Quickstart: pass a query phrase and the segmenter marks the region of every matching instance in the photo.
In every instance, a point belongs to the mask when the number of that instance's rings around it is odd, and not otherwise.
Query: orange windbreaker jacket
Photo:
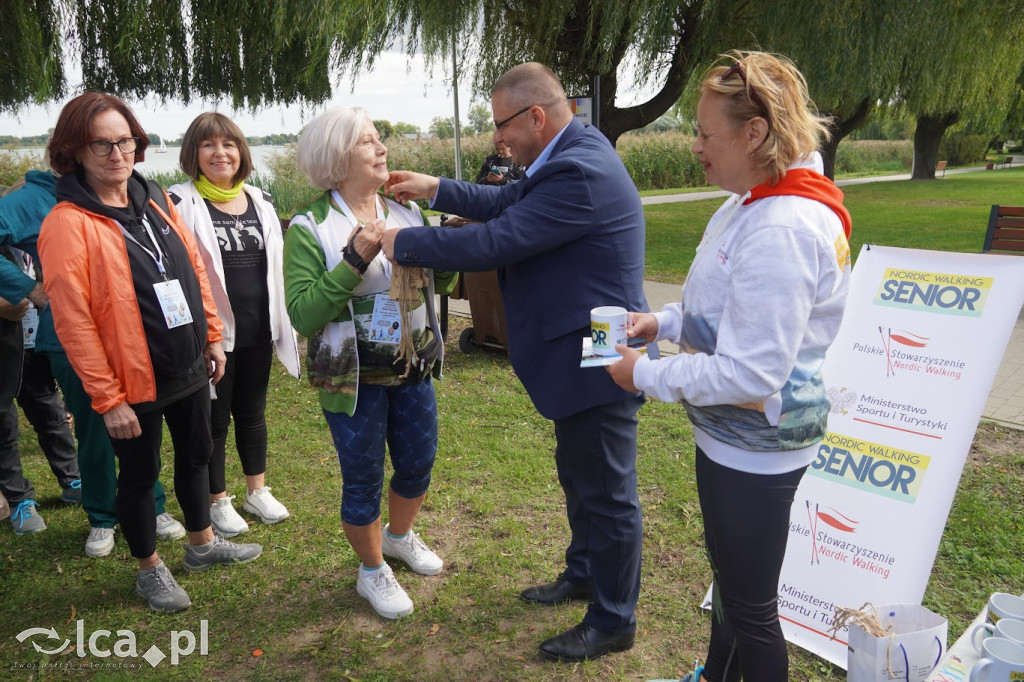
[[[101,415],[125,401],[131,404],[156,400],[156,383],[136,296],[125,242],[116,222],[66,201],[56,205],[42,224],[38,241],[40,257],[46,268],[45,291],[51,301],[56,331],[71,364],[92,400],[92,408]],[[223,328],[218,316],[203,262],[191,232],[183,223],[173,204],[169,202],[169,216],[151,198],[150,203],[175,231],[185,245],[200,285],[207,324],[207,343],[221,342]]]

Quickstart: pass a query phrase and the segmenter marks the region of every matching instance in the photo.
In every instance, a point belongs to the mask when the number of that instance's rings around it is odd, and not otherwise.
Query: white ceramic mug
[[[981,652],[981,642],[988,637],[997,637],[1009,640],[1024,646],[1024,621],[1004,618],[994,625],[987,622],[981,623],[974,628],[971,635],[971,641],[977,651]]]
[[[987,622],[994,625],[1002,619],[1007,618],[1015,620],[1024,620],[1024,597],[998,592],[991,595],[987,605]]]
[[[969,682],[987,682],[1024,681],[1024,647],[1012,641],[996,637],[989,637],[982,645],[982,658],[970,670]]]
[[[619,306],[602,306],[591,309],[591,326],[592,350],[597,355],[605,356],[616,355],[615,345],[619,344],[627,345],[627,310]]]

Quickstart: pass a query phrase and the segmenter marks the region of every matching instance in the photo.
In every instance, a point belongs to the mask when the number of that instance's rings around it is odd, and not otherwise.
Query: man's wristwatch
[[[350,265],[361,275],[365,274],[370,264],[364,260],[353,247],[350,243],[343,248],[342,253],[343,260]]]

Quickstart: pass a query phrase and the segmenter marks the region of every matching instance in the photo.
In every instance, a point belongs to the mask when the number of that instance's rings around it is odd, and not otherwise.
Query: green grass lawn
[[[856,185],[844,187],[845,203],[853,218],[851,249],[855,258],[864,243],[945,251],[977,252],[981,250],[991,204],[1021,205],[1024,201],[1024,167],[996,171],[949,175],[936,181],[898,181]],[[646,279],[664,282],[681,282],[689,268],[694,252],[709,218],[722,203],[722,199],[645,206],[647,225]]]
[[[255,524],[239,539],[262,543],[265,553],[253,563],[191,575],[182,573],[183,541],[158,543],[158,551],[192,598],[193,608],[178,614],[154,614],[133,592],[135,565],[119,532],[112,556],[89,560],[82,551],[89,528],[82,510],[59,503],[60,492],[30,431],[22,422],[22,460],[49,528],[36,536],[14,537],[7,521],[0,522],[0,672],[2,679],[319,679],[376,682],[411,680],[458,682],[465,680],[641,680],[682,675],[706,649],[711,623],[699,604],[710,582],[694,481],[692,429],[680,406],[650,402],[640,413],[638,484],[644,511],[644,559],[636,646],[628,652],[577,665],[551,664],[537,656],[537,643],[579,622],[586,608],[577,603],[553,609],[527,605],[516,597],[524,586],[553,579],[561,568],[568,531],[553,459],[552,425],[537,414],[502,353],[463,354],[448,342],[445,380],[437,384],[441,440],[432,485],[417,528],[447,563],[443,574],[425,578],[396,565],[396,575],[416,604],[415,614],[399,622],[382,621],[354,591],[357,560],[340,530],[339,511],[341,480],[333,447],[313,390],[274,367],[267,416],[271,435],[268,483],[293,516],[278,525]],[[950,619],[950,642],[962,632],[992,592],[1024,590],[1024,433],[983,425],[959,486],[923,603]],[[990,203],[1016,203],[1024,169],[956,176],[929,183],[887,183],[849,189],[857,242],[978,251]],[[676,277],[717,202],[649,207],[649,271]],[[105,628],[113,633],[98,644],[112,650],[121,630],[134,632],[140,656],[153,644],[168,654],[172,631],[199,633],[204,619],[209,631],[208,653],[185,655],[175,667],[167,659],[154,668],[141,659],[78,657],[73,642],[78,619],[86,636]],[[844,671],[791,646],[792,680],[846,680]],[[241,498],[245,488],[238,461],[229,443],[228,492]],[[182,518],[173,494],[172,459],[166,437],[162,480],[168,489],[169,511]],[[113,662],[140,666],[129,671],[62,671],[56,668]],[[57,641],[38,635],[22,643],[14,636],[29,627],[55,628]],[[45,655],[31,648],[69,639],[73,644],[62,654]],[[455,340],[468,321],[454,317],[449,336]]]

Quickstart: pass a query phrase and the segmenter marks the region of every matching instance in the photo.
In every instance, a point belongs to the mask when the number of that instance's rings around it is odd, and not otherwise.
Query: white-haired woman
[[[703,81],[697,112],[698,134],[692,146],[711,182],[733,193],[712,217],[687,276],[680,303],[670,304],[657,314],[636,313],[627,334],[653,340],[673,339],[685,353],[652,362],[623,347],[624,359],[608,369],[616,383],[627,390],[642,390],[663,401],[682,402],[695,429],[697,486],[714,583],[712,628],[706,666],[683,677],[685,682],[780,682],[789,679],[787,651],[777,611],[778,585],[788,537],[790,513],[797,486],[824,436],[829,408],[821,373],[824,357],[840,326],[849,284],[849,236],[852,223],[841,193],[823,174],[817,141],[828,132],[809,99],[803,76],[789,60],[761,52],[728,54],[729,64],[712,68]]]
[[[448,293],[454,285],[458,273],[426,273],[426,284],[419,292],[420,304],[407,316],[389,296],[394,271],[379,249],[383,229],[426,224],[422,213],[415,204],[402,205],[378,194],[388,177],[387,150],[366,111],[358,107],[334,107],[309,123],[297,144],[298,165],[314,185],[326,191],[291,222],[285,238],[284,271],[287,308],[295,329],[308,338],[306,365],[309,380],[318,390],[320,402],[337,450],[343,479],[341,517],[345,535],[360,560],[356,589],[382,617],[394,619],[413,613],[413,603],[395,578],[383,556],[401,559],[415,572],[433,576],[443,569],[443,562],[412,529],[429,485],[437,444],[436,402],[431,376],[440,376],[442,341],[434,308],[434,293]],[[388,489],[389,524],[381,528],[380,513],[386,444],[394,470]],[[404,338],[414,343],[416,360],[411,366],[395,358],[395,350]]]
[[[245,183],[254,167],[243,132],[228,117],[216,112],[203,112],[191,123],[183,138],[179,165],[191,179],[167,190],[187,226],[191,228],[204,261],[218,315],[224,326],[225,372],[211,404],[211,426],[214,447],[210,462],[210,518],[215,529],[226,539],[249,530],[247,522],[234,509],[227,491],[225,468],[228,426],[234,416],[234,438],[247,486],[243,509],[270,525],[289,517],[288,509],[275,498],[266,484],[268,437],[265,415],[268,385],[274,351],[291,376],[299,377],[297,341],[285,308],[282,269],[283,239],[277,214],[268,194]]]

